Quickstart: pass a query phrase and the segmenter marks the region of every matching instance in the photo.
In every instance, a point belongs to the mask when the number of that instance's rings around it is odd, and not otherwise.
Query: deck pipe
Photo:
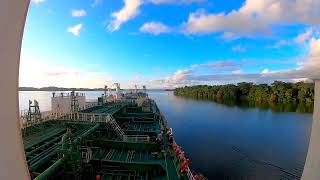
[[[35,180],[46,180],[47,178],[48,177],[54,173],[61,165],[63,165],[67,158],[67,156],[65,156],[61,158],[53,164],[47,169],[34,179]]]
[[[48,146],[52,145],[52,143],[54,143],[60,139],[62,137],[60,136],[58,137],[57,137],[53,139],[38,147],[32,150],[33,151],[26,152],[26,156],[28,157],[29,156],[35,152],[42,149],[47,147]]]
[[[64,156],[57,161],[47,169],[34,179],[35,180],[44,180],[55,172],[66,160],[68,156]],[[82,134],[77,137],[73,142],[73,145],[75,145],[79,143],[82,139],[97,129],[100,125],[98,122],[97,124]]]
[[[75,145],[79,143],[82,139],[94,131],[98,128],[99,128],[100,124],[101,123],[97,123],[97,124],[82,134],[77,137],[73,142],[73,145]]]

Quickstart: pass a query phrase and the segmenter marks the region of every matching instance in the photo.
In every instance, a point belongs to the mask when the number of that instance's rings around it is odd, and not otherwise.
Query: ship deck
[[[101,179],[168,179],[173,180],[186,178],[179,173],[179,163],[177,163],[174,154],[167,144],[166,136],[164,136],[164,143],[160,144],[156,142],[156,136],[164,130],[158,115],[158,109],[153,109],[149,112],[143,112],[141,107],[130,103],[107,103],[103,105],[89,108],[80,112],[89,115],[105,115],[104,118],[111,115],[113,119],[108,123],[101,121],[85,121],[77,119],[66,119],[66,115],[62,120],[57,119],[39,123],[23,130],[24,147],[27,161],[32,178],[41,179],[43,174],[49,173],[51,176],[44,176],[49,179],[95,179],[98,174]],[[69,128],[72,133],[68,139],[67,148],[63,148],[63,144],[61,140],[66,133]]]

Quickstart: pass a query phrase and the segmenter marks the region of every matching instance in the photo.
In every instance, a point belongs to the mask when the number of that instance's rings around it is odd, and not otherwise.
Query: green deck
[[[32,178],[41,179],[95,179],[96,175],[100,175],[101,179],[169,179],[171,180],[186,179],[186,176],[181,177],[179,175],[178,164],[166,141],[163,146],[155,142],[156,136],[162,131],[160,123],[162,123],[156,105],[153,107],[151,112],[142,112],[141,108],[131,103],[108,103],[101,106],[93,107],[80,112],[90,114],[95,113],[112,115],[116,122],[126,135],[137,135],[146,136],[150,137],[148,142],[141,141],[133,142],[122,141],[115,129],[111,128],[106,122],[82,122],[74,120],[53,120],[29,127],[23,130],[25,151],[28,165]],[[68,128],[72,130],[72,134],[64,149],[62,147],[61,140]],[[91,158],[86,159],[81,156],[90,151]]]

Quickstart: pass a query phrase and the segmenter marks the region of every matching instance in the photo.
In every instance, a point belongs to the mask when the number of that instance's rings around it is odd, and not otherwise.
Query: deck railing
[[[195,180],[195,178],[190,168],[188,166],[186,170],[187,172],[187,174],[188,180]]]
[[[150,137],[147,135],[126,135],[126,142],[150,142]]]

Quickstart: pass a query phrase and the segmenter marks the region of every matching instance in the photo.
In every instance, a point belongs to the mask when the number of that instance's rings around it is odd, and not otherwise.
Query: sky
[[[230,0],[226,1],[218,0],[71,0],[31,0],[23,37],[20,66],[20,78],[19,85],[26,87],[43,87],[47,86],[96,88],[111,85],[116,82],[120,83],[122,88],[133,88],[135,84],[139,86],[145,85],[149,88],[171,88],[189,85],[206,84],[210,85],[243,82],[268,83],[278,80],[295,82],[320,77],[320,0]]]

